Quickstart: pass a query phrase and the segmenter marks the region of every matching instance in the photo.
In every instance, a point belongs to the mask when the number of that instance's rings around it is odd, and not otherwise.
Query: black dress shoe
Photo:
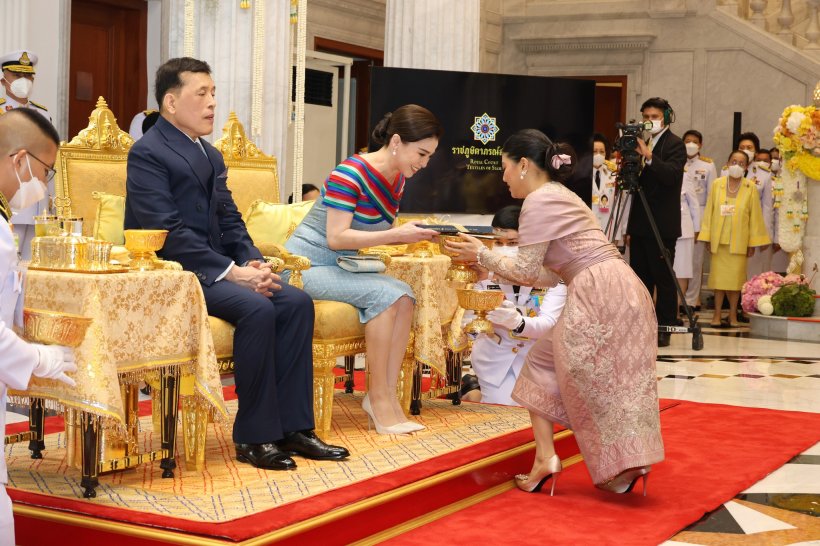
[[[346,448],[327,444],[318,437],[312,429],[307,431],[301,431],[288,434],[285,438],[276,442],[276,446],[283,452],[289,455],[297,455],[306,458],[316,460],[342,460],[349,457],[350,453]]]
[[[237,443],[235,446],[237,458],[240,462],[248,463],[258,468],[273,470],[290,470],[296,468],[296,463],[289,457],[287,453],[283,453],[274,443],[256,444],[241,444]]]
[[[671,334],[666,332],[659,332],[658,335],[658,347],[668,347],[671,343]]]

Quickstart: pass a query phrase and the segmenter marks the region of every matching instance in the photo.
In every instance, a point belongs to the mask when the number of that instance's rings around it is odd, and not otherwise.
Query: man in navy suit
[[[235,325],[233,354],[238,405],[233,432],[238,460],[262,468],[280,470],[296,468],[291,455],[323,460],[341,460],[350,455],[345,448],[327,445],[314,434],[312,390],[312,341],[314,314],[312,299],[302,291],[282,283],[255,248],[226,185],[227,171],[220,152],[200,137],[213,133],[215,89],[208,64],[192,58],[171,59],[157,69],[155,95],[160,108],[160,119],[133,147],[128,156],[125,229],[165,229],[169,231],[161,257],[181,263],[185,270],[194,272],[200,281],[209,313]]]

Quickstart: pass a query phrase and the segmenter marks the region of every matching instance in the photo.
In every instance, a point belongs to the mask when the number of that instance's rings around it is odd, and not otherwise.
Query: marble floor
[[[660,349],[657,366],[659,394],[664,398],[820,413],[820,344],[751,338],[747,328],[727,329],[710,329],[707,320],[704,325],[704,347],[702,351],[692,351],[690,334],[673,335],[671,346]],[[820,442],[733,499],[665,542],[662,546],[707,545],[820,545]]]

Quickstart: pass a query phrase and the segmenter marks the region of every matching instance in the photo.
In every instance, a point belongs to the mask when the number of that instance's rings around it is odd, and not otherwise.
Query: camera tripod
[[[657,244],[661,252],[668,271],[675,285],[677,293],[685,308],[689,326],[676,326],[658,325],[658,333],[692,333],[692,350],[703,350],[703,340],[702,331],[695,318],[692,307],[686,304],[685,295],[676,277],[668,249],[664,245],[653,215],[642,188],[635,177],[622,177],[619,170],[617,178],[617,187],[613,207],[613,212],[610,216],[604,231],[613,242],[618,232],[626,205],[624,194],[630,194],[633,198],[637,195],[645,212]]]

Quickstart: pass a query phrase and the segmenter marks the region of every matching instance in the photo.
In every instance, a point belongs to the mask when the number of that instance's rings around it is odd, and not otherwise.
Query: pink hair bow
[[[551,163],[553,168],[557,170],[563,165],[571,165],[571,156],[564,154],[557,154],[552,157]]]

